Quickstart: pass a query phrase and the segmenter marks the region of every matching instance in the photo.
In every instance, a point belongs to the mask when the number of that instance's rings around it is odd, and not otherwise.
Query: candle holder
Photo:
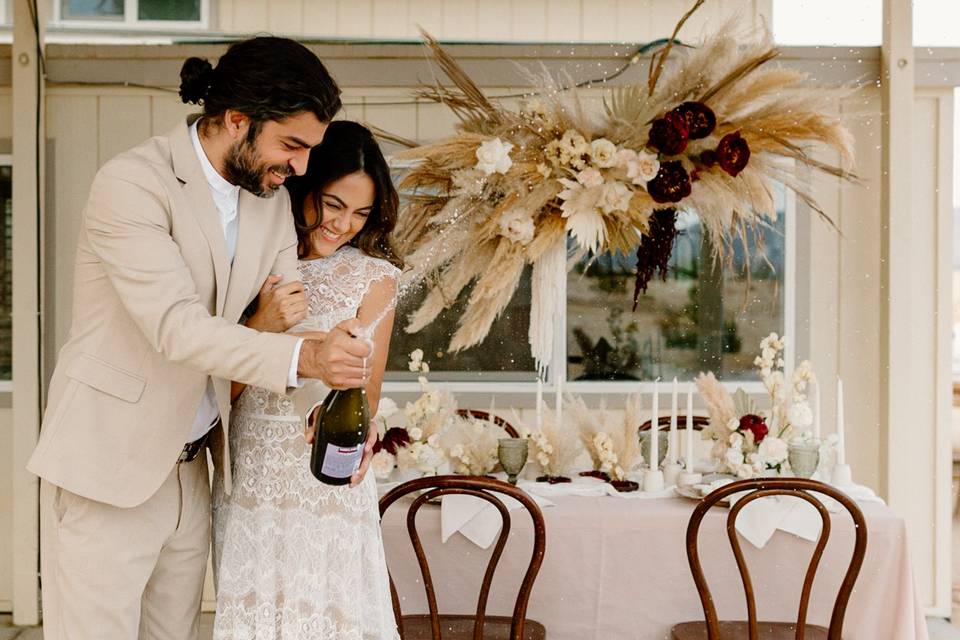
[[[663,465],[662,469],[664,476],[664,481],[666,486],[674,486],[678,484],[679,477],[683,471],[683,467],[677,462],[668,462]]]
[[[679,475],[678,482],[679,486],[686,487],[701,483],[703,478],[703,473],[694,473],[685,471]]]
[[[852,472],[849,465],[839,463],[834,466],[831,482],[835,486],[845,486],[853,484],[852,477]]]
[[[663,491],[665,487],[664,475],[662,471],[654,469],[650,469],[645,472],[643,484],[643,488],[644,492],[656,492]]]
[[[527,461],[528,455],[528,440],[520,438],[502,438],[498,440],[498,458],[503,469],[508,475],[509,484],[516,485],[518,475],[522,470]]]

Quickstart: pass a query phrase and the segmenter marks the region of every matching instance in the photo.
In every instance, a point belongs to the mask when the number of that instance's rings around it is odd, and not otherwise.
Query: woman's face
[[[322,206],[322,224],[310,234],[311,257],[322,257],[329,256],[359,233],[371,212],[375,202],[375,186],[371,178],[364,172],[357,172],[345,176],[327,185],[320,194],[319,202]],[[309,226],[317,220],[316,199],[309,193],[304,203],[304,219]]]

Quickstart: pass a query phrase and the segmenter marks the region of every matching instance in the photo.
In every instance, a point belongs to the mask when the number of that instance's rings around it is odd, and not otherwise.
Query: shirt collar
[[[222,195],[239,195],[239,191],[240,187],[233,185],[220,175],[210,162],[200,142],[198,131],[198,119],[190,125],[189,130],[192,144],[200,162],[203,172],[210,187]]]

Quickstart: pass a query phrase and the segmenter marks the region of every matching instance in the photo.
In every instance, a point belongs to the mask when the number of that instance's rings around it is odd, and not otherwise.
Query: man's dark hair
[[[340,89],[317,56],[303,45],[291,39],[265,36],[233,43],[219,60],[215,69],[206,59],[191,57],[184,62],[180,74],[181,82],[179,94],[184,102],[202,105],[205,122],[210,122],[229,109],[239,111],[251,119],[250,139],[254,139],[262,124],[267,121],[278,121],[301,112],[310,111],[322,122],[330,122],[341,108]]]

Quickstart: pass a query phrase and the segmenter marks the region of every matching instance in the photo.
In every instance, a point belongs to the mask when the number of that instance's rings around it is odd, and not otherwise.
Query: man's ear
[[[228,109],[223,113],[223,123],[226,130],[232,139],[237,140],[243,139],[247,134],[250,124],[250,120],[248,116],[236,110]]]

